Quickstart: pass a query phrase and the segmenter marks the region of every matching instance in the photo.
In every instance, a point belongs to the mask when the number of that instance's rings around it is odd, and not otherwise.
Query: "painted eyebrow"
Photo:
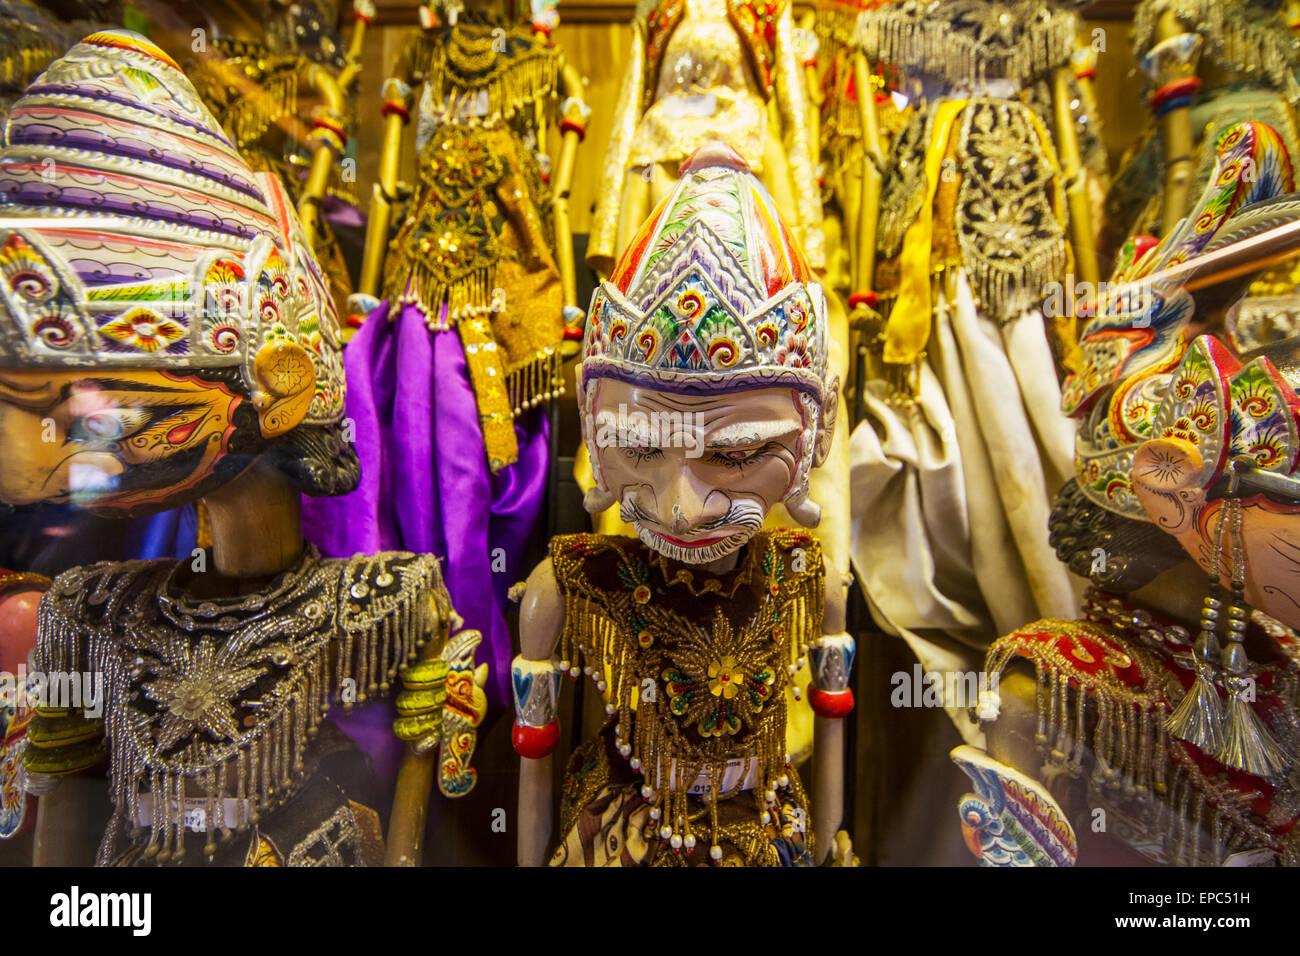
[[[740,423],[722,427],[708,434],[704,444],[707,449],[728,449],[746,447],[798,434],[802,429],[802,425],[788,426],[780,422],[759,421]]]
[[[169,394],[174,393],[178,389],[130,380],[107,378],[88,377],[80,379],[75,382],[65,383],[60,392],[60,400],[65,401],[71,397],[73,388],[89,386],[93,386],[105,391],[132,392],[148,392]]]

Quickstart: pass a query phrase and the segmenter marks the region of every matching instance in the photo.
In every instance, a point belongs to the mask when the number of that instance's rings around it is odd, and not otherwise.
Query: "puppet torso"
[[[609,705],[610,721],[600,736],[575,753],[566,782],[562,822],[567,835],[553,862],[559,864],[687,865],[708,863],[710,844],[720,845],[724,861],[740,864],[787,864],[802,861],[808,849],[806,799],[785,754],[786,688],[795,665],[820,634],[823,594],[823,560],[816,538],[798,531],[756,534],[734,570],[719,576],[663,559],[634,539],[589,535],[566,536],[552,540],[552,560],[567,609],[561,654],[574,663],[580,654]],[[670,836],[688,838],[695,850],[668,845]]]
[[[207,832],[212,855],[216,832],[253,826],[256,845],[259,817],[282,810],[288,797],[320,790],[311,774],[324,760],[316,731],[333,700],[356,700],[383,690],[436,625],[431,608],[445,601],[437,559],[398,552],[323,561],[310,545],[296,564],[260,592],[233,598],[195,600],[180,590],[191,570],[172,560],[106,563],[70,570],[57,578],[42,604],[37,664],[44,673],[103,674],[100,718],[86,712],[86,699],[51,700],[32,725],[25,763],[28,773],[67,773],[93,766],[107,749],[114,814],[97,859],[100,864],[121,861],[124,851],[143,850],[145,859],[174,857],[185,830]],[[331,821],[347,800],[311,799],[326,816],[307,822],[336,830],[347,821]],[[341,857],[337,845],[327,858]]]

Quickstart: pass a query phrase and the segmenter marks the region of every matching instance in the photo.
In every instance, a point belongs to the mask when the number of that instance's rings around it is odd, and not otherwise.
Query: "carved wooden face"
[[[7,452],[0,461],[0,500],[12,505],[49,501],[69,501],[98,509],[136,509],[143,506],[175,502],[210,476],[218,460],[227,453],[237,407],[248,400],[228,385],[162,371],[0,370],[0,440]]]
[[[811,435],[795,392],[786,388],[766,388],[715,396],[689,396],[637,386],[606,378],[591,385],[598,390],[592,407],[595,444],[605,485],[619,502],[623,519],[633,524],[645,545],[675,560],[691,563],[708,563],[739,549],[761,526],[772,506],[784,499],[795,483],[802,456],[813,454]]]
[[[1208,500],[1207,490],[1192,479],[1201,476],[1202,460],[1197,448],[1178,438],[1148,441],[1136,452],[1132,483],[1145,511],[1159,527],[1175,536],[1186,551],[1208,574],[1212,566],[1215,541],[1224,503],[1223,499]],[[1292,627],[1300,627],[1300,505],[1279,503],[1260,495],[1242,500],[1242,536],[1246,561],[1245,596],[1247,603]],[[1225,528],[1224,555],[1220,568],[1221,580],[1226,584],[1230,578],[1231,539]]]

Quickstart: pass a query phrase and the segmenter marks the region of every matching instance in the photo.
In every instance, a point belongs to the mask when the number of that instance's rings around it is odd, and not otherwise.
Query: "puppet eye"
[[[112,442],[117,441],[140,429],[150,419],[148,414],[137,409],[118,408],[98,410],[72,420],[68,432],[69,440],[91,442]]]
[[[640,463],[657,458],[662,457],[663,453],[661,449],[654,447],[635,445],[629,445],[624,447],[625,456]]]
[[[771,442],[756,449],[735,449],[724,451],[715,451],[711,453],[710,458],[713,462],[729,468],[742,469],[746,466],[768,457],[771,449]]]

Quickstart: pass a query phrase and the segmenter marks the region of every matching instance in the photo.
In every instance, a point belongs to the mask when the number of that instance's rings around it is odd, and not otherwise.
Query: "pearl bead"
[[[659,833],[662,839],[668,840],[672,835],[671,827],[666,824],[660,828]]]
[[[685,836],[684,843],[685,847],[689,850],[693,850],[696,845],[696,838],[692,835]]]
[[[641,794],[644,799],[650,799],[653,793],[652,789],[648,784],[641,787]]]
[[[776,795],[774,790],[767,790],[765,793],[765,798],[768,803],[776,803]]]
[[[676,850],[681,848],[683,841],[680,835],[673,834],[669,842],[671,847]]]
[[[577,667],[572,667],[569,671],[569,676],[575,679],[580,676],[581,672]]]
[[[631,768],[635,771],[639,771],[641,767],[641,761],[637,758],[631,758],[630,764]]]
[[[607,704],[605,708],[606,715],[612,715],[616,712],[616,708],[611,704]]]
[[[607,683],[603,680],[597,681],[597,687],[598,691],[603,693],[607,688]]]
[[[782,775],[778,781],[778,785],[783,789],[789,787],[790,781],[788,775]]]
[[[571,663],[567,660],[562,660],[559,665],[559,669],[562,671],[570,671]]]
[[[761,823],[765,825],[771,822],[771,814],[765,810],[761,816]]]
[[[651,820],[656,821],[660,818],[661,814],[659,808],[652,808],[649,814]]]
[[[620,755],[626,758],[631,755],[631,749],[630,745],[624,744],[618,748]]]
[[[710,858],[716,861],[722,859],[722,852],[721,847],[717,845],[712,845],[709,852]]]

